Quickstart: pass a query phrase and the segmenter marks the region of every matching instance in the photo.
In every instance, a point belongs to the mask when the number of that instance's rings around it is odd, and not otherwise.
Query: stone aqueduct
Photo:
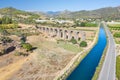
[[[77,40],[81,39],[83,42],[85,40],[86,36],[85,32],[84,32],[80,30],[73,30],[61,28],[49,27],[43,27],[39,26],[39,28],[37,25],[37,27],[41,33],[44,33],[48,35],[48,36],[55,37],[59,39],[70,40],[72,38],[76,39]]]

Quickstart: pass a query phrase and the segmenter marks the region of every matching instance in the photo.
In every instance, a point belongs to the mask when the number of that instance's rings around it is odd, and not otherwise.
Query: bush
[[[83,41],[82,41],[79,46],[82,47],[86,47],[87,46],[87,42]]]
[[[5,49],[1,49],[3,50],[0,50],[0,56],[5,54]]]
[[[81,26],[84,27],[85,27],[86,23],[85,22],[81,22]]]
[[[26,35],[22,34],[24,35],[21,35],[21,40],[20,38],[21,43],[25,43],[26,41]]]
[[[20,56],[24,53],[19,52],[15,52],[14,55],[16,56]]]
[[[11,43],[13,40],[11,38],[7,37],[2,37],[1,36],[0,41],[2,41],[2,43]]]
[[[28,51],[29,51],[33,48],[31,44],[27,43],[23,43],[22,46],[22,47]]]
[[[72,42],[74,44],[78,43],[77,42],[77,40],[73,38],[69,41]]]

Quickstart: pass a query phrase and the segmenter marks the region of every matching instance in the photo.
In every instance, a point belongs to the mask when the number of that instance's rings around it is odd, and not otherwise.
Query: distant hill
[[[57,13],[58,14],[53,16],[55,17],[59,17],[70,18],[120,18],[120,6],[118,7],[110,7],[102,8],[94,10],[88,10],[90,11],[86,10],[76,11],[75,12],[65,11]]]
[[[67,10],[63,11],[57,11],[55,12],[51,11],[45,12],[47,13],[36,11],[32,11],[30,12],[16,9],[11,7],[5,8],[0,9],[0,16],[3,15],[12,16],[12,17],[17,19],[18,18],[31,18],[29,19],[34,18],[40,18],[44,19],[48,17],[52,17],[65,18],[100,18],[109,19],[107,18],[111,19],[115,19],[120,18],[120,6],[116,7],[110,7],[102,8],[94,10],[84,10],[72,12]]]
[[[14,18],[19,18],[17,17],[22,18],[33,17],[34,16],[35,17],[36,15],[37,18],[42,16],[44,15],[37,14],[30,12],[25,11],[16,9],[11,7],[6,7],[8,8],[4,8],[0,9],[0,15],[7,16],[12,16]]]
[[[60,14],[60,11],[55,11],[57,12],[51,11],[47,11],[46,14],[50,15],[53,16],[51,15],[56,15]]]

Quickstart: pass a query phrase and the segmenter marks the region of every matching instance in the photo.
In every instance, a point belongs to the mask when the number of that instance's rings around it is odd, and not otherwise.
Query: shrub
[[[20,38],[21,43],[25,43],[26,41],[26,35],[22,34],[24,35],[21,35],[21,40]]]
[[[82,41],[79,46],[82,47],[86,47],[87,46],[87,42],[83,41]]]
[[[5,54],[5,49],[1,49],[3,50],[0,50],[0,56]]]
[[[24,53],[19,52],[15,52],[14,55],[16,56],[20,56]]]
[[[22,47],[28,51],[29,51],[33,48],[31,44],[27,43],[23,43],[22,46]]]
[[[84,27],[85,27],[86,23],[85,22],[81,22],[81,26]]]
[[[73,38],[69,41],[72,42],[74,44],[78,43],[77,42],[77,40]]]
[[[2,43],[11,43],[13,40],[11,38],[7,37],[2,37],[1,36],[0,41],[2,41]]]

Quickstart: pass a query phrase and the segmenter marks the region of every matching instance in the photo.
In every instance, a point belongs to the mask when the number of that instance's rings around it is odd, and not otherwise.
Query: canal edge
[[[97,44],[98,40],[99,30],[100,32],[100,24],[101,26],[100,22],[98,25],[98,29],[96,33],[95,37],[91,45],[87,48],[81,52],[76,55],[66,66],[64,69],[57,73],[58,75],[57,74],[53,80],[65,80],[70,74],[79,64],[85,57],[86,55],[87,57],[87,55],[93,47]],[[83,55],[83,53],[84,53],[84,54]],[[82,55],[84,56],[81,56]]]
[[[96,70],[92,78],[92,80],[97,80],[99,76],[100,72],[102,68],[102,66],[104,62],[105,58],[108,48],[108,36],[106,32],[105,27],[102,28],[104,28],[107,40],[107,43],[102,55],[99,63],[97,67],[96,66]],[[103,24],[103,26],[104,26],[104,25]]]

